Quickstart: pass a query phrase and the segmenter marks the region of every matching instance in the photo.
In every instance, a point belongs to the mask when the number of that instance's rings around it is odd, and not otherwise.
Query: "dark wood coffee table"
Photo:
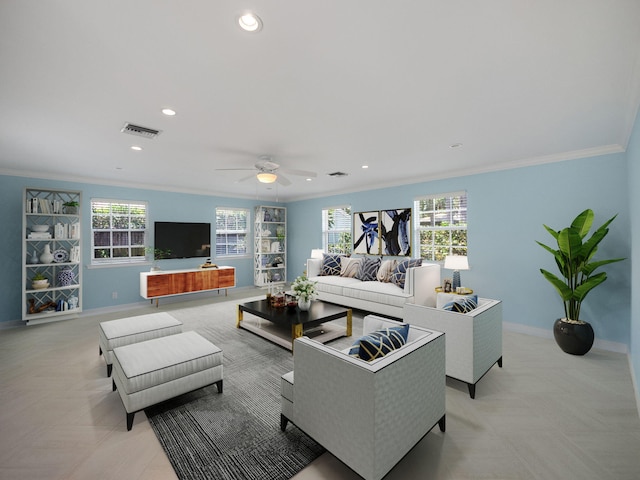
[[[242,328],[265,338],[293,351],[293,343],[296,338],[306,335],[324,343],[339,337],[352,335],[352,310],[335,305],[314,300],[309,311],[302,311],[298,308],[292,309],[285,307],[272,307],[266,299],[239,304],[237,315],[237,328]],[[346,328],[340,328],[327,322],[338,319],[346,317]],[[244,312],[250,313],[259,319],[244,319]],[[261,319],[268,321],[262,323]]]

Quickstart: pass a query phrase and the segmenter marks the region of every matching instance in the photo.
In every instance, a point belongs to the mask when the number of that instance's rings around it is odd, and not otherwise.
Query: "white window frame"
[[[216,207],[215,216],[215,244],[212,253],[215,258],[245,258],[251,256],[250,239],[251,212],[249,208],[231,207]],[[218,229],[218,211],[233,212],[244,212],[246,215],[246,229]],[[224,242],[226,253],[218,254],[218,237],[224,235],[226,239],[230,234],[235,235],[244,235],[245,245],[245,252],[240,254],[236,253],[228,253],[228,242]],[[228,218],[228,214],[225,218]]]
[[[322,241],[323,251],[329,253],[342,253],[351,254],[353,246],[352,217],[351,205],[341,205],[339,206],[326,207],[322,209]],[[331,228],[329,225],[329,210],[348,210],[349,227],[335,228]],[[341,234],[344,233],[348,233],[350,237],[349,245],[347,251],[341,252],[334,251],[331,247],[329,239],[331,234]]]
[[[108,266],[127,265],[147,262],[147,253],[149,249],[149,211],[148,202],[128,200],[96,198],[92,198],[90,204],[90,221],[91,239],[90,264],[93,266]],[[113,228],[114,222],[114,217],[119,217],[118,212],[114,212],[114,205],[127,206],[127,216],[131,219],[131,206],[144,207],[144,228],[132,228],[130,220],[127,228]],[[129,243],[118,245],[114,243],[113,233],[117,232],[126,233],[129,238]],[[110,237],[108,245],[95,245],[96,234],[103,233],[108,232]],[[109,228],[94,228],[94,217],[103,218],[108,217],[109,221]],[[106,258],[95,258],[95,254],[96,250],[111,250],[111,256]],[[108,204],[109,212],[107,213],[94,212],[96,204]],[[141,232],[143,235],[143,243],[131,243],[132,234]],[[113,256],[113,249],[128,249],[130,255],[126,256]],[[140,255],[132,254],[132,249],[138,249]],[[134,219],[138,215],[133,215]]]
[[[457,191],[423,196],[414,198],[414,236],[417,247],[417,251],[420,257],[424,256],[426,261],[440,262],[444,262],[444,256],[453,254],[466,256],[468,249],[468,197],[466,191]],[[441,215],[448,215],[450,218],[454,216],[460,217],[463,212],[465,223],[445,226],[440,226],[434,225],[426,226],[420,224],[421,218],[420,202],[425,201],[432,200],[436,201],[444,198],[448,208],[429,210],[435,215],[436,210]],[[435,254],[423,256],[423,247],[421,237],[421,232],[434,232],[432,238],[435,239],[436,234],[447,233],[449,238],[447,243],[439,245],[441,251],[437,251],[438,246],[433,241],[429,246],[430,251]],[[455,232],[464,231],[466,240],[465,245],[455,245],[453,238]],[[462,197],[460,208],[451,207],[454,198]]]

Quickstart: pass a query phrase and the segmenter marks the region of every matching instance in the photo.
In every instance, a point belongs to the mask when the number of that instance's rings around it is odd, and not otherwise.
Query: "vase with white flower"
[[[311,305],[311,301],[316,297],[316,282],[311,281],[304,275],[296,278],[292,284],[292,289],[298,301],[298,307],[303,311],[308,311]]]

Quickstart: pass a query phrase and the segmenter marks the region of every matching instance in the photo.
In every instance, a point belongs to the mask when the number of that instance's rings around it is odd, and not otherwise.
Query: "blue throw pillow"
[[[381,259],[379,258],[363,257],[358,269],[358,271],[355,276],[355,278],[364,281],[377,281],[377,274],[381,264]]]
[[[448,303],[444,305],[443,309],[446,310],[461,313],[467,313],[473,310],[478,307],[477,299],[477,295],[473,295],[469,296],[466,296]]]
[[[322,268],[320,274],[322,276],[335,276],[340,275],[341,271],[341,258],[345,255],[339,254],[323,254],[323,259]]]
[[[394,283],[403,289],[405,285],[406,273],[409,268],[418,267],[422,266],[422,259],[408,259],[399,262],[396,267],[391,277],[391,282]]]
[[[358,339],[352,346],[349,351],[349,355],[356,357],[366,361],[370,361],[381,357],[394,350],[398,349],[407,343],[409,324],[403,324],[399,326],[387,328],[373,332]]]

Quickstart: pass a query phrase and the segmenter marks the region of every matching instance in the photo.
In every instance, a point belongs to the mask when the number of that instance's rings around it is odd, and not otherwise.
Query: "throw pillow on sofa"
[[[361,258],[357,258],[341,257],[341,267],[340,276],[345,277],[354,278],[358,272],[362,260]]]
[[[392,275],[397,265],[397,259],[391,259],[389,260],[384,260],[381,264],[377,274],[377,280],[381,282],[387,283],[391,282]]]
[[[359,358],[366,361],[370,361],[382,357],[388,353],[402,347],[407,341],[409,328],[409,324],[402,324],[398,326],[386,328],[368,334],[358,339],[352,346],[349,351],[349,355]]]
[[[459,313],[467,313],[473,310],[478,307],[477,299],[477,295],[469,295],[453,301],[446,304],[443,308],[445,310],[451,311]]]
[[[341,269],[341,258],[346,256],[341,254],[323,254],[323,259],[322,266],[320,274],[322,276],[333,276],[340,275]]]
[[[381,259],[377,258],[363,257],[358,271],[354,278],[364,281],[376,281],[377,279],[376,275],[380,267]]]
[[[391,282],[396,284],[402,289],[404,289],[406,277],[406,273],[409,268],[418,267],[422,266],[422,259],[408,259],[399,262],[396,267],[393,273],[391,278]]]

